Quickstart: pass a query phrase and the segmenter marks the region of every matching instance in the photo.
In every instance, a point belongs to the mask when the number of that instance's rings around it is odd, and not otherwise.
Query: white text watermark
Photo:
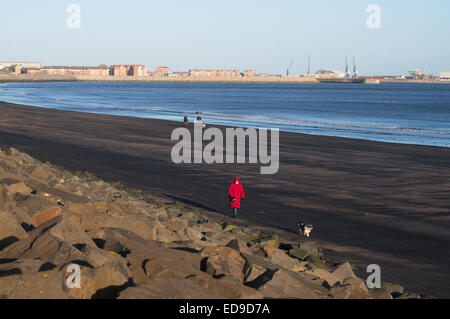
[[[246,155],[248,154],[248,163],[253,164],[260,163],[268,166],[263,166],[259,169],[261,174],[277,174],[279,167],[279,129],[270,129],[270,155],[268,147],[268,129],[242,128],[225,128],[225,144],[223,134],[221,130],[217,128],[213,128],[203,129],[202,124],[196,123],[194,126],[194,138],[188,128],[177,128],[172,132],[171,141],[179,141],[173,147],[171,153],[171,158],[173,162],[177,164],[184,163],[194,163],[198,164],[203,163],[209,164],[218,163],[246,163]],[[203,141],[209,141],[209,142],[203,149]],[[248,139],[248,152],[246,149],[246,139]],[[226,146],[226,152],[224,152],[224,146]]]

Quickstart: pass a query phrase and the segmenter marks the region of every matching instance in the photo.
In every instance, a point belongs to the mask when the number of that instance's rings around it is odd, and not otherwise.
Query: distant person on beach
[[[244,190],[239,178],[240,177],[235,177],[234,182],[230,185],[229,190],[229,195],[230,207],[233,211],[233,218],[236,218],[238,215],[238,210],[240,207],[240,198],[245,199]]]
[[[184,117],[184,124],[187,125],[188,123],[188,117],[186,114]]]
[[[197,112],[198,114],[197,118],[195,123],[199,125],[203,128],[207,127],[206,126],[203,122],[201,116],[199,112]]]

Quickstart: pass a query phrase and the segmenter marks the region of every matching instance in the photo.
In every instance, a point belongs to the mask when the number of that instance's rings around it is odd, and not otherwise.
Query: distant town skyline
[[[348,0],[344,3],[330,0],[312,1],[243,1],[230,0],[225,2],[197,0],[189,1],[151,1],[135,0],[117,3],[85,0],[59,1],[44,0],[37,2],[18,0],[5,6],[6,15],[0,21],[1,61],[35,61],[50,65],[145,64],[150,70],[164,64],[174,71],[186,71],[190,69],[252,69],[260,73],[283,74],[294,58],[290,74],[303,74],[307,72],[309,54],[311,54],[311,73],[321,69],[344,70],[346,56],[350,65],[354,55],[361,75],[406,74],[409,70],[424,69],[433,75],[450,68],[450,43],[447,39],[450,32],[450,2],[443,0],[427,2],[417,0],[379,1]],[[372,13],[367,10],[372,3],[380,7],[381,28],[370,28],[366,22]],[[80,28],[70,28],[66,22],[74,12],[68,9],[72,3],[80,8]]]

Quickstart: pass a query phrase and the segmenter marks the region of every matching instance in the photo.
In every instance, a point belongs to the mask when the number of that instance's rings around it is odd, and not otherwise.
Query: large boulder
[[[0,211],[0,252],[4,249],[15,242],[28,236],[27,234],[13,213],[4,211]]]
[[[129,231],[121,229],[96,229],[87,233],[101,249],[115,252],[123,257],[127,262],[134,282],[138,284],[144,281],[148,278],[183,278],[194,275],[203,274],[200,269],[203,257],[197,253],[197,251],[181,244],[174,248],[164,247],[162,243],[154,241],[148,241]]]
[[[160,222],[169,230],[177,234],[181,241],[191,240],[200,240],[203,236],[199,229],[192,224],[190,224],[188,220],[180,218],[173,217],[168,220]]]
[[[4,277],[0,277],[0,299],[4,298],[9,299],[64,299],[68,298],[68,287],[64,284],[65,280],[64,274],[56,270],[53,271],[39,272],[24,274],[18,274]]]
[[[33,190],[26,185],[23,181],[11,181],[11,183],[10,184],[4,180],[3,179],[2,183],[7,185],[6,188],[9,195],[13,195],[17,193],[24,195],[29,195]]]
[[[145,209],[141,210],[143,214],[154,219],[161,220],[167,219],[168,218],[168,214],[166,208],[162,207],[157,208],[147,204],[144,208]]]
[[[289,257],[285,252],[277,248],[273,247],[264,247],[264,251],[266,252],[266,256],[271,262],[284,268],[295,272],[305,271],[306,269],[304,265],[297,259]]]
[[[99,266],[110,260],[120,260],[121,256],[115,256],[98,248],[92,240],[86,233],[75,216],[71,215],[64,215],[53,219],[42,224],[28,233],[28,237],[19,241],[0,251],[0,258],[13,259],[39,258],[51,262],[56,265],[62,265],[66,263],[75,261],[92,266]]]
[[[267,259],[260,256],[256,256],[251,254],[246,254],[242,254],[245,260],[245,264],[243,272],[244,272],[244,283],[251,286],[251,283],[257,280],[266,273],[270,273],[274,272],[280,268],[280,266],[274,264]]]
[[[80,266],[81,273],[80,274],[81,284],[80,288],[69,288],[67,285],[67,279],[70,274],[66,271],[68,265],[60,270],[56,269],[55,270],[35,272],[23,274],[17,274],[0,277],[0,298],[17,299],[51,299],[74,298],[80,299],[99,298],[113,298],[117,296],[119,291],[127,287],[128,283],[128,270],[124,264],[116,261],[112,261],[96,268]]]
[[[182,249],[174,249],[159,247],[150,247],[144,255],[146,257],[142,264],[147,277],[152,278],[184,278],[203,274],[201,270],[202,256],[194,252],[190,252],[188,248],[186,250]]]
[[[157,240],[155,239],[163,236],[158,236],[165,227],[158,224],[155,225],[148,217],[123,214],[124,213],[118,214],[106,212],[93,213],[79,214],[83,228],[87,231],[105,228],[115,228],[128,230],[147,240]],[[171,235],[172,232],[167,232],[167,236]]]
[[[129,282],[129,271],[125,264],[117,260],[115,261],[110,261],[96,268],[84,267],[81,268],[81,288],[73,288],[69,290],[69,297],[80,299],[99,298],[107,298],[109,299],[117,297],[119,292],[127,287]],[[66,273],[66,268],[64,268],[62,272]]]
[[[15,274],[25,274],[43,271],[47,271],[55,269],[57,267],[52,263],[44,260],[38,259],[25,259],[27,258],[18,260],[12,259],[8,262],[0,263],[0,277],[8,276]]]
[[[41,183],[45,184],[49,183],[48,182],[54,175],[53,173],[48,166],[49,165],[43,164],[39,164],[32,170],[31,174],[34,178],[38,179]]]
[[[150,242],[129,231],[121,229],[97,229],[87,232],[88,236],[92,238],[98,248],[111,254],[116,254],[123,257],[126,260],[131,277],[136,284],[141,282],[147,279],[143,266],[144,262],[146,259],[147,254],[152,255],[153,251],[148,247],[152,246],[156,246],[155,243]]]
[[[2,158],[0,161],[0,168],[6,172],[11,173],[13,173],[17,171],[17,166],[18,168],[17,162],[10,158]]]
[[[228,244],[231,240],[237,239],[232,234],[227,232],[223,232],[221,229],[219,230],[202,231],[203,228],[204,227],[199,227],[199,231],[201,231],[204,239],[205,240],[212,243],[215,243],[215,246],[224,246]]]
[[[119,299],[212,299],[216,298],[217,299],[222,298],[222,296],[215,294],[209,290],[207,290],[193,281],[188,279],[162,278],[154,278],[148,279],[143,284],[133,287],[128,288],[120,293]]]
[[[374,288],[369,290],[371,294],[373,294],[376,298],[383,299],[404,298],[408,296],[406,295],[403,287],[397,284],[388,283],[386,282],[382,282],[380,288]]]
[[[252,254],[252,251],[245,243],[238,239],[233,239],[227,244],[225,246],[233,249],[241,253],[248,254]]]
[[[187,260],[180,258],[168,256],[159,256],[152,259],[146,259],[142,264],[144,271],[146,277],[153,278],[183,278],[200,274],[200,268],[192,267],[192,261],[190,264]],[[187,264],[182,264],[183,260]]]
[[[246,262],[239,252],[231,248],[227,247],[218,247],[214,248],[205,248],[200,254],[206,258],[202,262],[202,270],[215,278],[218,278],[226,276],[230,276],[235,278],[241,283],[244,279],[244,267]]]
[[[226,299],[259,299],[263,296],[255,290],[235,282],[226,280],[217,280],[204,275],[200,275],[187,278],[178,279],[172,278],[161,278],[149,279],[142,284],[135,287],[128,288],[120,293],[119,299]]]
[[[337,283],[342,281],[341,277],[335,276],[330,272],[327,270],[320,268],[313,268],[311,269],[307,269],[306,272],[309,275],[317,277],[326,281],[329,287],[330,287]]]
[[[178,234],[174,231],[169,229],[159,221],[155,220],[151,222],[152,231],[151,229],[151,235],[149,239],[152,240],[168,243],[176,241],[182,241],[182,239],[179,234]]]
[[[307,299],[321,299],[330,298],[329,290],[322,286],[322,282],[314,279],[315,278],[304,273],[299,273],[290,271],[283,268],[279,269],[275,271],[269,270],[261,276],[248,285],[256,289],[266,298],[284,298]]]
[[[350,278],[358,278],[353,271],[353,270],[350,263],[349,262],[345,262],[337,267],[332,273],[333,277],[334,277],[340,281],[343,282],[345,279]]]
[[[37,213],[48,210],[57,206],[57,203],[54,201],[49,200],[49,199],[38,196],[32,195],[27,195],[29,196],[24,196],[16,199],[16,205],[19,207],[23,208],[31,218]]]
[[[267,247],[273,247],[278,248],[279,246],[279,240],[278,235],[267,235],[269,236],[264,236],[257,238],[253,240],[253,246],[260,248]]]
[[[317,259],[320,256],[319,249],[316,243],[311,241],[306,241],[301,243],[300,243],[299,247],[295,247],[289,250],[289,255],[300,260],[304,261],[308,260],[312,261]]]
[[[350,263],[346,262],[346,263],[340,265],[332,272],[322,268],[315,267],[311,269],[306,270],[306,273],[324,280],[326,281],[329,287],[331,287],[338,283],[343,284],[347,279],[347,282],[351,282],[353,280],[354,282],[358,281],[358,284],[361,284],[361,289],[367,291],[365,283],[356,276],[353,271]]]
[[[68,211],[64,209],[60,206],[55,206],[50,208],[38,211],[31,218],[31,224],[36,227],[37,227],[44,223],[48,221],[64,214],[67,214]]]
[[[104,213],[107,209],[107,204],[105,201],[93,202],[82,202],[66,201],[65,204],[65,208],[66,208],[71,211],[77,213],[84,215],[91,215],[97,213]]]
[[[7,189],[5,185],[1,184],[0,185],[0,210],[3,211],[9,211],[13,210],[16,206],[16,204],[12,196],[10,195],[9,194]]]
[[[333,298],[338,299],[372,299],[376,297],[374,295],[370,294],[363,280],[358,278],[348,277],[343,282],[339,284],[335,284],[334,286],[330,288],[330,292],[333,296]]]
[[[212,295],[216,295],[223,299],[260,299],[264,296],[261,293],[250,287],[248,287],[240,283],[235,280],[227,278],[217,279],[207,276],[195,276],[188,279],[193,281],[199,285],[205,290],[211,291]]]

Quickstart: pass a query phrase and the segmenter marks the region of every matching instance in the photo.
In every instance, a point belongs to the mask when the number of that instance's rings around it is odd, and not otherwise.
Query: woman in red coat
[[[243,187],[238,177],[235,177],[234,182],[230,185],[229,190],[229,196],[230,206],[233,211],[233,217],[236,218],[238,214],[238,210],[240,207],[240,200],[241,198],[245,198]]]

